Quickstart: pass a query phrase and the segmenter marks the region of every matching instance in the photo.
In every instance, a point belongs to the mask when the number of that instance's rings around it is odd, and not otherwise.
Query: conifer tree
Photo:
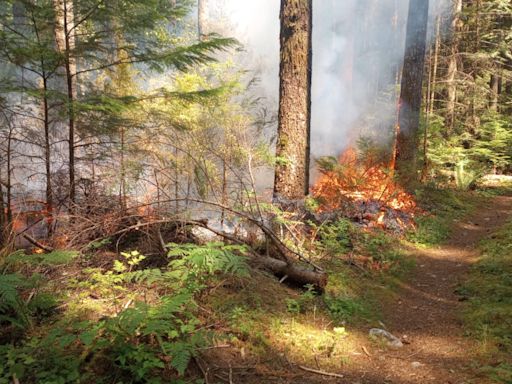
[[[274,198],[300,199],[308,194],[309,180],[310,125],[311,115],[311,75],[312,53],[312,0],[281,0],[280,65],[280,80],[278,126],[278,134],[276,148],[277,164],[276,162],[274,189]]]
[[[396,167],[404,181],[408,182],[416,177],[416,170],[418,139],[418,134],[420,123],[420,114],[422,102],[422,91],[428,22],[429,0],[410,0],[408,19],[407,23],[405,55],[401,85],[399,120],[399,131],[397,137],[397,158]]]

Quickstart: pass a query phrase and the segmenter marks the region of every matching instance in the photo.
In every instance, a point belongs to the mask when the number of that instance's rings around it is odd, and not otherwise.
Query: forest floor
[[[160,255],[153,261],[145,264],[138,250],[126,247],[121,255],[103,250],[74,251],[60,250],[48,253],[27,254],[18,252],[8,255],[0,266],[0,298],[12,307],[3,318],[0,306],[0,383],[114,383],[123,383],[289,384],[463,384],[512,383],[512,188],[511,184],[470,191],[425,187],[415,193],[420,209],[416,218],[417,226],[401,234],[380,228],[366,228],[343,217],[315,227],[315,236],[307,237],[303,246],[314,249],[314,260],[329,274],[329,282],[321,295],[312,287],[293,286],[258,268],[248,268],[242,256],[227,258],[230,271],[240,267],[246,274],[211,272],[202,279],[190,271],[199,268],[204,258],[226,260],[226,250],[215,243],[170,245],[169,259]],[[402,346],[393,349],[385,340],[368,336],[372,328],[383,329],[400,339]],[[171,337],[173,352],[161,351],[156,335]],[[197,334],[202,338],[197,345],[192,342]],[[186,348],[199,352],[193,355]]]
[[[484,360],[481,341],[468,337],[462,315],[466,298],[459,294],[460,284],[467,279],[472,267],[480,259],[479,242],[492,235],[512,217],[512,196],[497,196],[479,202],[479,206],[472,213],[453,222],[449,238],[440,245],[432,247],[408,247],[406,256],[415,259],[416,265],[407,276],[398,280],[398,286],[393,288],[394,294],[382,295],[379,300],[381,309],[379,325],[403,341],[403,347],[397,349],[390,348],[383,342],[371,341],[368,336],[369,325],[355,324],[345,341],[344,353],[350,357],[338,358],[337,362],[328,361],[322,353],[309,360],[298,358],[287,354],[289,349],[283,348],[273,357],[269,355],[267,363],[263,362],[252,374],[246,371],[240,376],[231,373],[230,383],[331,383],[374,384],[381,383],[405,384],[414,383],[461,384],[494,382],[478,371]],[[317,318],[313,325],[303,326],[303,332],[310,333],[305,342],[311,349],[315,343],[315,324],[327,330],[333,324],[320,323]],[[297,338],[291,344],[300,348],[301,334],[291,331],[281,334],[282,338]],[[230,364],[238,365],[233,362],[234,355],[229,355]],[[318,370],[317,373],[309,372],[303,368]],[[302,322],[298,317],[296,326]],[[227,358],[221,354],[217,359]],[[284,342],[278,338],[277,343]],[[303,319],[302,323],[309,323]]]

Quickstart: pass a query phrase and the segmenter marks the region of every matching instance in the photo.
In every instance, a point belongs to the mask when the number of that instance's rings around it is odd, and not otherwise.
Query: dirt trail
[[[467,383],[484,383],[483,378],[477,378],[469,365],[478,348],[471,340],[463,337],[463,328],[460,318],[461,302],[455,291],[457,285],[461,282],[471,266],[478,258],[477,246],[478,242],[506,223],[512,215],[512,197],[497,197],[473,215],[454,225],[453,234],[446,244],[438,248],[415,252],[417,259],[417,267],[415,273],[402,288],[398,300],[392,305],[387,307],[384,314],[385,324],[389,330],[398,337],[408,340],[409,344],[398,350],[377,352],[364,362],[356,362],[348,376],[353,378],[337,382],[358,384],[383,383],[403,384],[414,383],[458,384]]]

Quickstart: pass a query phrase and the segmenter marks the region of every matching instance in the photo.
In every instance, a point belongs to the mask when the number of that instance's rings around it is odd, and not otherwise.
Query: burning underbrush
[[[358,157],[356,150],[349,148],[338,159],[332,158],[324,158],[318,161],[319,170],[322,174],[312,189],[312,194],[319,204],[318,213],[322,215],[338,214],[349,218],[369,227],[379,227],[399,232],[403,232],[414,227],[414,216],[418,209],[412,196],[396,183],[393,172],[388,165],[372,156],[367,156],[363,159]]]

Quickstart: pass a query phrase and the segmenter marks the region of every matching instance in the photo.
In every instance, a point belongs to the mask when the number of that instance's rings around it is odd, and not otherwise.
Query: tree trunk
[[[311,94],[312,36],[312,0],[281,0],[280,65],[280,93],[278,121],[278,134],[276,148],[277,161],[275,170],[274,199],[282,198],[289,199],[301,199],[308,194],[309,186]]]
[[[492,74],[491,77],[489,85],[490,87],[490,102],[489,107],[491,111],[496,112],[498,111],[498,107],[499,101],[501,77],[498,75]]]
[[[43,113],[44,135],[44,153],[45,167],[46,189],[45,193],[46,203],[46,210],[47,232],[48,237],[52,237],[53,227],[53,194],[51,180],[51,151],[50,128],[48,92],[48,86],[46,76],[43,79]]]
[[[208,1],[206,0],[198,0],[198,36],[199,40],[204,40],[204,39],[207,34],[207,24],[208,20],[207,19]]]
[[[53,213],[54,209],[53,194],[51,179],[51,174],[52,170],[51,163],[51,153],[52,149],[51,144],[51,126],[50,115],[49,84],[49,76],[47,72],[47,63],[44,55],[41,54],[39,58],[41,71],[39,82],[42,95],[42,116],[44,136],[43,150],[44,152],[45,176],[45,204],[46,208],[45,212],[47,231],[47,237],[50,238],[53,232]],[[38,26],[35,22],[33,26],[38,45],[41,47],[44,43]]]
[[[504,113],[508,113],[508,114],[512,115],[512,80],[509,80],[505,82],[504,87],[504,92],[509,102],[505,104],[505,109]]]
[[[2,195],[1,201],[2,213],[1,211],[2,221],[2,226],[0,229],[2,232],[0,236],[2,244],[5,246],[12,228],[13,219],[12,200],[12,146],[14,131],[12,124],[7,123],[8,127],[8,134],[5,153],[6,167],[6,180],[1,182],[5,188],[5,197],[3,191],[3,187],[0,191]]]
[[[7,207],[6,212],[7,225],[10,229],[10,227],[13,221],[12,198],[12,173],[13,169],[12,164],[12,145],[14,132],[12,131],[14,130],[11,125],[9,128],[9,133],[7,143],[6,159],[7,163],[7,168],[6,199],[6,203]]]
[[[448,61],[447,78],[446,82],[447,84],[447,96],[445,130],[444,135],[446,138],[450,136],[454,129],[455,115],[455,107],[457,92],[456,76],[458,71],[458,56],[459,34],[461,26],[462,0],[455,0],[453,14],[451,29],[452,36],[450,57]]]
[[[399,119],[399,131],[397,137],[397,159],[396,166],[402,180],[407,184],[416,178],[417,162],[417,141],[420,122],[420,114],[422,99],[422,88],[426,46],[429,0],[410,0],[409,12],[407,24],[406,45],[401,88]]]
[[[75,110],[74,105],[76,98],[75,75],[76,77],[76,60],[74,56],[75,40],[73,3],[69,0],[53,0],[56,14],[56,42],[58,51],[63,55],[64,61],[64,73],[66,81],[67,104],[68,124],[68,145],[69,179],[69,199],[72,207],[76,201],[76,167],[75,162],[76,158],[75,149],[75,133],[76,127]]]
[[[427,120],[425,126],[425,130],[423,140],[423,150],[424,158],[421,176],[421,181],[424,182],[428,176],[429,161],[428,144],[428,135],[430,122],[434,112],[437,77],[439,58],[440,42],[441,38],[440,33],[441,17],[438,15],[436,22],[435,41],[435,45],[432,59],[432,53],[430,62],[433,59],[432,68],[429,77],[429,92],[427,92],[428,102],[425,104],[429,107],[426,111]]]
[[[120,205],[121,209],[125,211],[127,208],[127,192],[126,183],[127,185],[126,177],[126,173],[125,152],[126,148],[125,135],[125,128],[121,126],[120,131],[120,188],[119,195]]]
[[[4,199],[3,185],[0,182],[0,210],[1,208],[0,215],[0,247],[4,248],[6,241],[7,234],[6,228],[7,230],[6,222],[7,222],[5,213],[5,209],[6,205]],[[0,168],[0,178],[2,173]]]
[[[439,57],[441,41],[441,33],[440,29],[441,25],[441,16],[437,16],[436,27],[435,44],[433,60],[432,79],[430,90],[429,101],[429,107],[428,111],[429,117],[433,115],[435,107],[435,98],[436,92],[437,78],[439,63]]]

